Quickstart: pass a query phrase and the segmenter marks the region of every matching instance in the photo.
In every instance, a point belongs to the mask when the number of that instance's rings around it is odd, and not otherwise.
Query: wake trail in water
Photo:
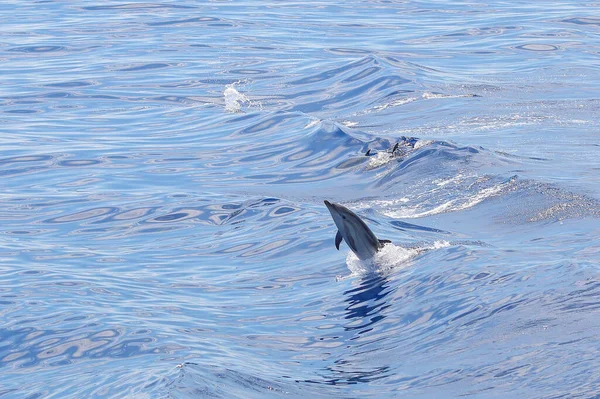
[[[385,273],[404,269],[411,266],[411,260],[423,253],[432,250],[442,249],[452,245],[449,241],[439,240],[432,243],[409,247],[405,247],[391,243],[386,244],[377,252],[373,258],[366,260],[361,260],[351,251],[349,251],[346,260],[346,264],[351,272],[351,276],[359,276],[374,273]]]

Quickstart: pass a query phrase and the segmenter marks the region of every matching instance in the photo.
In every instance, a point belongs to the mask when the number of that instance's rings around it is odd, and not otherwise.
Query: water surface
[[[0,179],[0,398],[382,397],[593,398],[599,393],[600,197],[600,67],[600,4],[582,1],[494,2],[485,3],[437,1],[275,2],[5,2],[0,7],[4,22],[0,28]],[[366,273],[345,245],[334,250],[335,227],[322,200],[341,202],[364,217],[378,237],[394,242]]]

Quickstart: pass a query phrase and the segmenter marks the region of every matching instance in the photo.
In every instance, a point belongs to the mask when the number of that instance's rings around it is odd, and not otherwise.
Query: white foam
[[[501,184],[486,188],[480,191],[468,201],[462,204],[455,209],[457,210],[461,210],[469,208],[474,206],[478,204],[488,198],[498,195],[507,184],[506,183]]]
[[[384,273],[389,271],[402,269],[411,265],[410,260],[425,251],[434,250],[449,247],[452,243],[445,241],[436,241],[430,244],[408,248],[396,245],[390,243],[385,245],[376,253],[374,257],[368,260],[361,260],[350,250],[346,259],[347,265],[352,274],[350,275],[362,275],[372,273]]]
[[[447,212],[464,210],[473,207],[487,199],[499,195],[506,188],[509,183],[505,182],[489,187],[483,189],[466,198],[455,198],[442,203],[435,207],[424,211],[420,205],[412,206],[403,206],[398,209],[395,208],[400,205],[400,202],[406,203],[406,201],[390,200],[384,200],[374,201],[385,208],[379,212],[389,217],[396,219],[400,219],[419,218]],[[441,187],[451,182],[447,180],[436,182]]]
[[[435,142],[432,140],[418,140],[414,145],[414,149],[416,150],[425,146],[433,144]]]
[[[223,93],[225,102],[225,110],[228,112],[240,112],[242,104],[250,104],[250,100],[243,94],[239,92],[235,89],[234,84],[226,85],[226,88]]]
[[[400,209],[394,210],[382,210],[381,213],[389,217],[397,219],[402,219],[419,218],[433,215],[450,211],[456,209],[453,206],[456,201],[458,200],[454,199],[441,204],[431,209],[422,211],[419,206],[409,207],[405,207]]]
[[[412,102],[417,100],[417,98],[411,97],[406,97],[408,98],[403,98],[395,100],[391,102],[376,106],[375,106],[371,109],[377,112],[382,111],[388,108],[404,105]]]
[[[465,98],[474,97],[474,95],[472,94],[449,94],[435,93],[425,92],[421,95],[423,99],[438,99],[445,98],[443,99],[460,98]]]
[[[462,181],[464,177],[462,173],[460,173],[455,176],[447,179],[439,179],[432,182],[434,183],[440,187],[443,187],[450,183],[458,183]]]
[[[305,127],[305,129],[308,129],[318,125],[320,122],[321,124],[321,119],[316,118],[312,118],[307,124]]]
[[[374,155],[369,158],[369,163],[367,166],[368,169],[373,169],[386,164],[390,162],[393,158],[390,153],[384,151],[378,152]]]
[[[358,126],[359,124],[359,122],[347,120],[343,120],[345,121],[341,121],[340,123],[349,128],[354,128]]]

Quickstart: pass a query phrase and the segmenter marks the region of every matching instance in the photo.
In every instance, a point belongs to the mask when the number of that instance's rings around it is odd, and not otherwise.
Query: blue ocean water
[[[457,398],[598,398],[600,384],[600,3],[587,1],[431,1],[263,2],[100,1],[0,3],[0,181],[0,398]],[[343,243],[339,253],[334,247],[335,226],[322,200],[337,201],[359,213],[379,237],[393,241],[370,265],[359,262]]]

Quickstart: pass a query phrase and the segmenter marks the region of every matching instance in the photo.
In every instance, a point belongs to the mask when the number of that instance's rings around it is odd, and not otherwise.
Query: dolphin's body
[[[328,209],[338,229],[335,239],[336,248],[339,250],[339,245],[343,239],[358,258],[362,260],[366,260],[372,258],[379,249],[386,243],[392,242],[388,240],[379,240],[360,217],[346,207],[325,200],[324,202]]]

